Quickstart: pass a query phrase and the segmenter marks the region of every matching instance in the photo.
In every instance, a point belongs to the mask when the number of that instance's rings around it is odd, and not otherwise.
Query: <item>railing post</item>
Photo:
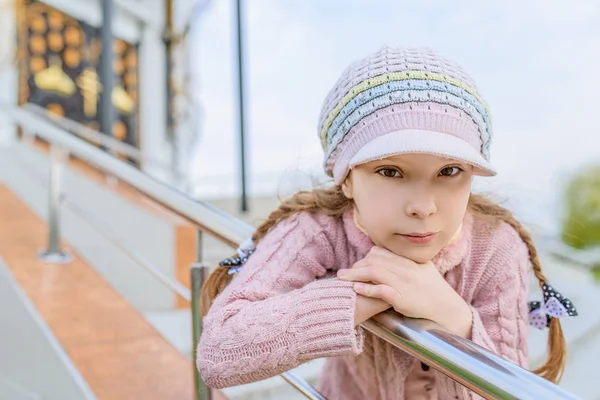
[[[48,223],[49,232],[48,243],[48,248],[39,252],[38,258],[46,263],[59,264],[69,263],[73,259],[67,252],[60,249],[60,207],[62,190],[61,189],[61,184],[62,166],[66,153],[62,148],[55,146],[51,146],[51,164],[49,180],[49,196],[48,200],[49,204]]]
[[[202,263],[202,231],[198,230],[197,253],[199,262],[191,266],[191,307],[192,329],[192,347],[195,391],[194,391],[196,400],[212,400],[212,389],[206,386],[202,380],[196,365],[197,353],[197,346],[201,336],[203,327],[202,321],[201,304],[202,299],[200,294],[202,286],[208,275],[208,267]]]

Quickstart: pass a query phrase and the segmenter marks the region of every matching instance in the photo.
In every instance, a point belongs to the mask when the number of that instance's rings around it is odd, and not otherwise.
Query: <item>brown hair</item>
[[[256,230],[252,238],[254,243],[258,243],[276,224],[293,214],[302,211],[325,214],[339,219],[354,203],[343,194],[340,186],[327,189],[316,189],[312,191],[302,191],[283,201]],[[471,194],[468,205],[468,211],[477,218],[507,223],[517,231],[529,250],[529,256],[533,271],[541,287],[547,280],[542,271],[537,251],[530,235],[525,229],[514,217],[511,212],[480,195]],[[551,318],[549,329],[548,347],[549,357],[545,364],[533,372],[552,382],[558,382],[562,376],[566,360],[566,345],[559,319]],[[218,266],[210,275],[202,287],[202,314],[206,314],[215,297],[228,285],[233,276],[228,274],[229,266]]]

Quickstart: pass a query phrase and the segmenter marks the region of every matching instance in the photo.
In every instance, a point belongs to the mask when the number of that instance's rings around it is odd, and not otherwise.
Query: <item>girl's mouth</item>
[[[399,237],[400,236],[409,242],[413,244],[427,244],[431,242],[435,237],[437,233],[433,233],[430,232],[426,233],[419,233],[399,234]]]

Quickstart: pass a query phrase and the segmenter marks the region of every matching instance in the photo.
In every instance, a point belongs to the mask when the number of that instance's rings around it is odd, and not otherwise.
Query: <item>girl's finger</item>
[[[403,280],[408,278],[408,277],[411,272],[412,268],[408,268],[403,264],[401,259],[399,263],[397,260],[399,259],[383,258],[379,257],[378,259],[373,257],[368,257],[356,263],[352,268],[363,268],[367,267],[372,268],[377,268],[384,269],[388,271],[399,279]]]
[[[377,256],[384,257],[392,258],[393,257],[398,257],[396,254],[384,248],[378,246],[374,246],[369,252],[370,253]]]
[[[369,266],[368,267],[347,269],[339,270],[337,275],[339,279],[348,281],[367,282],[371,282],[377,284],[384,284],[384,283],[392,285],[396,283],[397,279],[397,275],[385,268]]]
[[[355,262],[351,268],[361,268],[365,267],[369,265],[368,261],[364,258],[360,260],[356,262]]]
[[[366,297],[381,299],[396,308],[398,307],[402,300],[402,296],[400,292],[393,288],[387,285],[380,284],[380,285],[365,283],[355,283],[354,288],[355,292]]]
[[[384,266],[389,269],[413,269],[418,266],[415,262],[405,257],[397,255],[385,249],[377,247],[374,247],[365,258],[370,264]]]

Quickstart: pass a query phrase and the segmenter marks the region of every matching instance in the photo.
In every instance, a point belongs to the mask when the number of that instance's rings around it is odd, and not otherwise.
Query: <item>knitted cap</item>
[[[497,174],[489,161],[489,150],[491,139],[491,124],[489,112],[472,79],[455,63],[444,58],[428,48],[408,49],[397,49],[385,47],[379,51],[350,65],[343,73],[324,101],[319,124],[319,133],[325,153],[324,167],[327,174],[334,177],[337,184],[342,183],[352,166],[398,154],[415,153],[431,154],[463,161],[473,165],[475,174],[489,176]]]

